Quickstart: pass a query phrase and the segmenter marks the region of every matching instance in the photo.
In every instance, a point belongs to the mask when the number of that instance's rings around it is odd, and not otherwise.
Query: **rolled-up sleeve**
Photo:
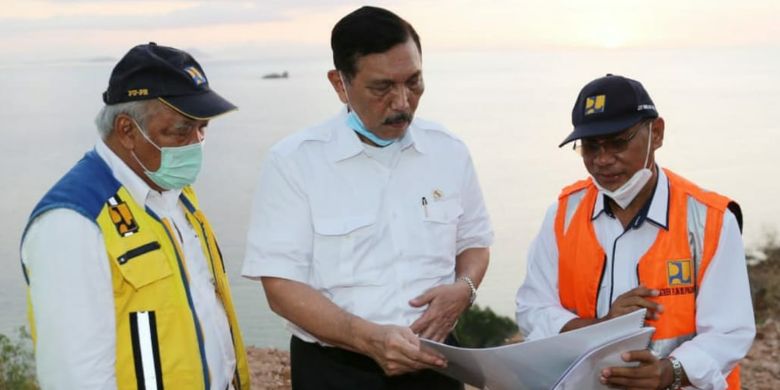
[[[282,278],[307,283],[311,265],[313,228],[311,224],[311,214],[306,195],[302,189],[302,179],[295,165],[281,157],[272,150],[263,165],[253,201],[247,240],[246,256],[243,264],[242,275],[248,278],[257,278],[266,276]]]
[[[472,160],[469,156],[466,161],[464,169],[462,190],[461,190],[463,213],[458,223],[456,243],[456,250],[458,254],[469,248],[486,248],[491,246],[493,242],[493,232],[489,216],[484,201],[477,175],[474,168]]]
[[[698,389],[726,389],[726,376],[749,350],[755,335],[755,325],[743,243],[735,217],[728,211],[725,216],[718,247],[702,281],[697,298],[697,310],[696,314],[697,336],[671,352],[682,364],[691,383]]]
[[[577,316],[563,308],[560,302],[558,290],[558,252],[554,232],[554,221],[557,210],[557,203],[548,209],[539,233],[530,246],[527,261],[526,279],[516,293],[516,317],[518,325],[527,340],[538,339],[552,336],[558,334],[563,326]]]

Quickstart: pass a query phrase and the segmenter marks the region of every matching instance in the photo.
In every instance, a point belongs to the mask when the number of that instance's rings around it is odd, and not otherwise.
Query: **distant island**
[[[281,73],[272,73],[266,74],[261,77],[264,79],[274,79],[285,78],[285,79],[289,77],[289,75],[287,71],[285,71]]]

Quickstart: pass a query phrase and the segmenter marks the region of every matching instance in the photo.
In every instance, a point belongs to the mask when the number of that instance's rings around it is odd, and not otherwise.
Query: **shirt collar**
[[[333,133],[332,141],[335,145],[330,154],[332,161],[339,161],[350,158],[362,153],[364,150],[362,142],[356,132],[347,125],[347,118],[348,113],[345,105],[333,122],[333,125],[336,129]],[[422,132],[417,126],[414,119],[399,142],[402,150],[412,147],[420,153],[424,153],[425,147]]]
[[[658,173],[658,179],[652,196],[647,203],[639,212],[638,216],[632,222],[630,228],[638,228],[646,220],[661,228],[668,230],[669,186],[667,177],[664,171],[656,164],[656,169]],[[611,217],[613,217],[608,205],[605,201],[605,195],[597,196],[591,219],[595,220],[603,213]]]
[[[136,201],[145,205],[149,197],[158,197],[162,198],[162,202],[169,208],[177,204],[181,190],[168,190],[161,193],[153,189],[107,146],[103,140],[99,139],[96,143],[95,149],[98,155],[104,160],[111,170],[116,179],[124,186]]]
[[[668,230],[669,208],[669,184],[668,179],[664,171],[656,164],[656,169],[658,173],[658,179],[652,201],[649,209],[647,213],[647,220],[662,228]]]

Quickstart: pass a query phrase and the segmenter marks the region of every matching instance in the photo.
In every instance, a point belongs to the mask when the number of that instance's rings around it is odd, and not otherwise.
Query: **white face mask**
[[[600,192],[610,198],[622,209],[626,209],[652,177],[653,174],[651,169],[647,167],[651,148],[652,126],[652,121],[649,126],[648,146],[643,169],[636,172],[629,180],[616,190],[611,191],[601,186],[595,178],[592,180]]]

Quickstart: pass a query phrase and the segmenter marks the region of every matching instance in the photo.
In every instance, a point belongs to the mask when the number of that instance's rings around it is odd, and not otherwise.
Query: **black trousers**
[[[334,347],[324,347],[316,343],[307,343],[293,335],[290,345],[292,390],[339,390],[343,389],[368,390],[464,390],[464,385],[456,380],[432,370],[425,370],[397,376],[387,376],[380,367],[373,359],[361,354]],[[451,335],[446,342],[451,345],[454,341]]]

